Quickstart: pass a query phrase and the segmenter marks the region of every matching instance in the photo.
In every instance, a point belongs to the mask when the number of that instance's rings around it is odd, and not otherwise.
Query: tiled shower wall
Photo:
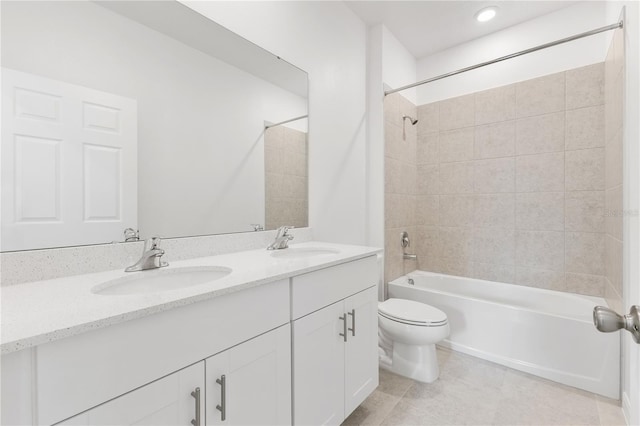
[[[400,96],[385,99],[386,160],[386,279],[392,279],[410,271],[415,266],[402,261],[398,233],[406,228],[413,238],[413,248],[418,256],[418,269],[516,284],[601,296],[605,295],[605,121],[604,92],[605,64],[593,65],[418,107],[417,141],[414,152],[410,141],[401,143],[402,109],[411,110],[411,104]],[[416,165],[415,186],[412,186],[413,172],[409,170],[414,160]]]
[[[272,230],[284,225],[292,225],[296,227],[308,227],[308,178],[307,155],[307,134],[303,132],[280,125],[266,129],[264,137],[265,149],[265,230]]]
[[[406,115],[417,119],[417,107],[399,94],[393,94],[386,97],[384,105],[385,126],[385,283],[417,268],[417,262],[413,260],[403,260],[403,251],[401,245],[401,232],[408,231],[412,245],[405,250],[410,254],[416,252],[417,245],[416,198],[416,173],[417,125],[411,125],[409,121],[401,118]]]
[[[622,124],[623,116],[624,46],[624,32],[620,29],[616,29],[605,61],[605,177],[606,199],[605,222],[606,226],[605,247],[605,275],[606,279],[605,294],[608,304],[618,312],[622,311],[623,235],[623,193],[622,189],[623,175],[623,139]]]

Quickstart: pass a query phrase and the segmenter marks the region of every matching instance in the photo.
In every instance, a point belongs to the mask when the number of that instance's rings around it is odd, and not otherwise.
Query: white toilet
[[[380,366],[397,374],[422,382],[431,383],[439,377],[439,369],[435,345],[449,335],[449,326],[446,314],[440,310],[426,304],[408,300],[392,298],[378,304],[379,343],[380,353]]]

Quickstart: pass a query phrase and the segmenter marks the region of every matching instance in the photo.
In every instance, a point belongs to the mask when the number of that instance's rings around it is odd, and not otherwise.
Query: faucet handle
[[[161,239],[160,237],[152,237],[146,240],[145,241],[145,251],[157,249],[160,247]]]
[[[276,238],[278,238],[286,236],[291,236],[287,233],[290,229],[294,229],[295,227],[291,225],[285,225],[280,227],[279,227],[277,231],[277,235]]]

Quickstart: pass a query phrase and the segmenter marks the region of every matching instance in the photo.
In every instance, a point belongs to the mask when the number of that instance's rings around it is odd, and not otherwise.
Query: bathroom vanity
[[[160,273],[166,275],[177,269],[227,267],[233,272],[210,282],[164,291],[143,290],[133,294],[100,294],[105,287],[126,277],[120,270],[3,287],[2,340],[2,424],[61,424],[70,425],[139,424],[340,424],[378,385],[377,360],[377,249],[320,243],[305,243],[277,252],[254,250],[172,263]],[[146,270],[138,275],[160,272]]]

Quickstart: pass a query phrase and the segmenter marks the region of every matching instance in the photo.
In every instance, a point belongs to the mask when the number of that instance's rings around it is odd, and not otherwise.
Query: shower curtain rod
[[[273,127],[284,124],[301,119],[306,118],[308,118],[308,115],[305,115],[297,117],[273,124],[265,125],[265,129],[267,129],[271,127]]]
[[[478,64],[467,67],[451,72],[417,82],[394,89],[385,91],[384,96],[442,79],[469,71],[499,62],[544,49],[600,33],[620,28],[623,28],[623,21],[622,20],[616,23],[606,26],[561,39],[534,47]]]

